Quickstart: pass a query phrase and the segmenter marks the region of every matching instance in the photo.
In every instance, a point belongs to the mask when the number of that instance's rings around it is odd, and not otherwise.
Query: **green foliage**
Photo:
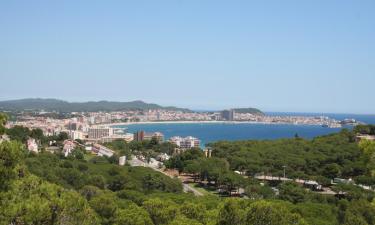
[[[115,201],[116,201],[115,195],[112,193],[106,192],[98,195],[94,195],[89,202],[90,206],[99,214],[102,219],[102,224],[111,224],[114,222],[115,214],[118,210],[118,206]]]
[[[0,143],[0,180],[1,178],[0,187],[0,191],[6,189],[12,179],[15,179],[22,175],[23,172],[20,164],[23,157],[24,153],[20,144],[16,142],[2,142],[4,143]]]
[[[222,199],[214,195],[195,197],[189,193],[182,193],[181,181],[166,176],[149,168],[112,165],[109,158],[95,157],[89,161],[84,161],[84,151],[79,150],[67,158],[48,153],[25,154],[21,144],[14,142],[3,142],[0,146],[0,175],[1,179],[0,200],[0,224],[58,224],[173,225],[198,224],[211,225],[231,224],[246,225],[283,225],[290,224],[333,225],[344,224],[348,225],[375,224],[375,212],[374,193],[353,185],[338,185],[333,190],[345,192],[344,199],[315,194],[294,183],[288,182],[281,183],[278,187],[280,195],[276,196],[267,184],[261,185],[255,180],[245,178],[231,171],[237,169],[251,174],[257,171],[268,171],[282,176],[283,165],[287,165],[287,175],[294,177],[310,177],[329,184],[329,178],[337,176],[352,176],[356,181],[373,185],[373,180],[370,171],[371,154],[366,154],[372,151],[369,143],[360,144],[361,149],[352,140],[351,134],[347,130],[341,133],[317,138],[311,141],[298,138],[288,140],[262,141],[222,142],[213,144],[215,157],[205,158],[201,149],[192,149],[168,161],[167,165],[193,175],[201,184],[223,189],[230,193],[244,187],[249,200],[233,198]],[[118,147],[117,152],[134,146],[142,153],[151,147],[150,154],[170,151],[172,146],[149,142],[127,143],[120,141],[113,144]],[[46,141],[46,137],[40,136],[40,131],[32,131],[28,134]],[[16,140],[23,136],[16,134]]]
[[[375,125],[356,125],[358,126],[354,127],[353,132],[357,134],[362,134],[375,135]]]
[[[196,220],[187,218],[183,216],[179,216],[170,223],[167,225],[188,225],[186,224],[193,225],[202,225],[202,223],[201,223]]]
[[[213,156],[223,158],[229,162],[231,170],[245,171],[250,175],[261,173],[271,174],[275,176],[283,176],[285,166],[287,177],[294,178],[309,178],[313,179],[319,176],[323,176],[329,179],[339,176],[343,178],[351,178],[367,174],[368,170],[364,165],[364,159],[362,151],[360,151],[357,144],[353,139],[353,134],[344,130],[342,132],[321,137],[314,138],[313,140],[305,140],[300,138],[273,140],[257,141],[259,140],[229,142],[225,141],[217,142],[209,145],[213,148]]]
[[[219,212],[218,220],[217,224],[220,225],[229,225],[236,224],[240,225],[245,224],[245,210],[242,208],[237,200],[227,200]]]
[[[185,217],[189,219],[193,219],[203,223],[205,220],[206,214],[205,216],[206,209],[204,205],[203,204],[195,203],[197,204],[190,203],[186,203],[181,206],[180,211]]]
[[[279,197],[280,199],[288,201],[294,203],[300,203],[305,201],[306,199],[307,194],[306,190],[297,184],[293,182],[284,182],[286,183],[282,183],[279,187],[279,193],[280,191]]]
[[[258,184],[250,184],[252,185],[248,185],[245,190],[246,195],[251,199],[269,199],[274,198],[274,191],[268,186],[262,186]]]
[[[143,177],[143,189],[147,191],[157,190],[166,191],[177,192],[181,192],[182,188],[182,187],[181,183],[177,180],[171,180],[170,178],[166,179],[167,178],[163,175],[156,173],[154,174],[147,174],[147,175]]]
[[[29,137],[31,133],[31,132],[28,128],[21,126],[15,126],[11,128],[6,130],[6,134],[11,138],[9,139],[15,140],[20,142],[25,143]]]
[[[44,139],[44,135],[42,130],[38,128],[36,129],[31,130],[30,134],[30,138],[31,137],[37,140],[42,140]]]
[[[119,209],[115,214],[115,216],[114,225],[153,225],[153,223],[149,215],[146,210],[133,204],[132,204],[125,209]]]
[[[148,211],[152,220],[155,225],[161,225],[168,224],[174,220],[177,215],[178,211],[177,206],[176,204],[170,201],[167,201],[159,199],[152,199],[145,201],[143,204],[144,208]]]
[[[14,182],[9,191],[0,193],[1,204],[0,211],[0,222],[8,224],[74,224],[78,225],[85,224],[99,224],[98,218],[93,210],[89,206],[85,199],[84,199],[77,193],[73,191],[68,191],[56,185],[51,184],[40,179],[34,176],[29,176]]]
[[[132,157],[131,156],[131,150],[129,145],[126,141],[122,140],[115,140],[115,141],[103,144],[106,146],[111,149],[115,151],[121,156],[126,156],[128,158]],[[118,159],[117,160],[118,162]]]
[[[270,225],[268,224],[277,225],[288,225],[292,224],[299,225],[303,225],[308,224],[297,214],[291,213],[286,206],[280,203],[274,203],[263,201],[259,201],[250,205],[250,206],[246,213],[246,224],[259,225]]]
[[[65,140],[69,139],[69,135],[65,132],[60,132],[57,137],[57,140],[61,142]]]
[[[345,218],[345,223],[348,224],[353,224],[354,221],[358,222],[358,224],[375,224],[375,207],[367,201],[365,200],[355,200],[357,201],[352,201],[349,205],[346,211]],[[365,222],[367,223],[362,223]]]
[[[294,206],[292,211],[299,214],[309,224],[316,225],[333,225],[338,224],[337,221],[337,211],[335,207],[331,205],[318,203],[311,203],[307,202],[309,203],[301,203]]]

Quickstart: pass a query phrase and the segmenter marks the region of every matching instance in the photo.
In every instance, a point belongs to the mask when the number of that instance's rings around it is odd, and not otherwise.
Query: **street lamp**
[[[286,166],[285,165],[283,166],[284,178],[286,178]]]

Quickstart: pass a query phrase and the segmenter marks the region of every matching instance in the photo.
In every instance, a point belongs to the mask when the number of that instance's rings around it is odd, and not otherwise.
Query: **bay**
[[[268,140],[284,138],[293,138],[297,134],[301,137],[309,139],[319,136],[325,135],[336,132],[340,132],[341,128],[325,128],[321,126],[309,125],[274,124],[262,124],[240,123],[168,123],[139,124],[130,124],[116,127],[126,128],[128,132],[133,133],[142,130],[149,132],[159,132],[163,133],[166,140],[173,136],[193,136],[200,139],[202,147],[208,143],[223,140],[233,141],[236,140]],[[269,115],[274,115],[286,116],[290,115],[299,116],[321,116],[321,115],[340,120],[348,118],[353,118],[366,123],[375,124],[375,115],[336,114],[301,113],[266,113]],[[350,129],[352,127],[345,127]]]

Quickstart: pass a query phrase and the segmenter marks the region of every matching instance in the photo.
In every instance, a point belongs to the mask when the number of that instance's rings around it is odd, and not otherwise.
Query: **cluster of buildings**
[[[62,132],[68,133],[70,140],[83,140],[87,142],[99,144],[109,142],[120,139],[129,142],[133,141],[156,140],[160,142],[166,141],[164,135],[159,132],[149,132],[141,131],[134,133],[128,133],[122,129],[110,126],[117,123],[141,122],[164,121],[227,121],[240,122],[244,121],[248,122],[274,124],[319,125],[329,127],[338,127],[349,124],[355,125],[357,121],[350,119],[339,121],[323,116],[317,116],[313,117],[307,116],[269,116],[255,113],[237,112],[233,109],[225,110],[217,112],[198,112],[158,109],[156,110],[131,110],[116,112],[83,112],[71,113],[67,118],[59,119],[55,117],[51,117],[43,113],[35,114],[22,114],[18,116],[16,121],[8,122],[7,127],[19,125],[33,129],[39,128],[43,131],[44,135],[49,136],[58,135]],[[186,137],[173,137],[168,140],[173,143],[180,149],[186,149],[196,147],[200,147],[200,141],[196,138],[190,136]],[[34,152],[38,152],[38,143],[34,140],[30,139],[27,143],[28,149]],[[64,154],[70,154],[71,149],[74,147],[74,143],[64,143]],[[359,136],[358,139],[362,139],[375,140],[374,136]]]
[[[174,121],[229,121],[248,122],[274,124],[290,124],[319,125],[333,127],[339,127],[342,125],[358,123],[356,121],[350,120],[339,121],[322,116],[312,117],[314,116],[272,116],[254,113],[248,113],[241,111],[238,112],[234,109],[225,110],[217,112],[202,112],[180,111],[159,109],[155,110],[132,110],[117,112],[109,112],[71,113],[70,118],[62,119],[57,119],[45,116],[45,114],[38,114],[30,116],[29,114],[18,116],[17,121],[9,123],[11,126],[20,125],[31,129],[38,128],[42,129],[45,135],[57,135],[62,132],[68,133],[71,139],[99,139],[103,137],[116,136],[102,141],[109,141],[114,139],[123,138],[130,141],[132,135],[120,133],[115,130],[107,129],[104,125],[123,123],[139,122]]]

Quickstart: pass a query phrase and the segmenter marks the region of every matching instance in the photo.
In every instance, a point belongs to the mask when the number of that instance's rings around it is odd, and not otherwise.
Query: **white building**
[[[177,136],[170,138],[170,142],[174,143],[175,144],[180,148],[187,149],[189,148],[200,147],[200,140],[194,137],[190,136],[184,138],[182,137]]]
[[[106,137],[111,136],[115,133],[113,133],[113,129],[109,127],[95,127],[93,128],[89,128],[88,131],[88,138],[91,139],[99,139],[103,137]]]
[[[30,138],[27,140],[27,149],[32,152],[38,153],[38,146],[35,140],[36,139]]]
[[[71,131],[70,133],[70,137],[72,140],[76,140],[78,139],[83,140],[85,135],[84,134],[82,131]]]
[[[170,159],[170,156],[169,155],[165,153],[163,153],[159,154],[156,158],[157,160],[162,162],[166,161]]]
[[[99,144],[94,144],[92,150],[92,152],[96,153],[99,156],[105,156],[109,157],[113,156],[115,152],[112,150],[106,147]]]
[[[126,156],[121,156],[119,159],[119,164],[120,166],[124,166],[126,162]]]
[[[124,134],[116,134],[109,136],[100,138],[100,142],[104,143],[109,142],[111,142],[117,140],[123,140],[127,142],[129,142],[133,141],[134,137],[135,136],[131,133],[128,133]]]
[[[73,141],[69,140],[65,140],[64,142],[63,151],[64,156],[66,157],[74,150],[76,146]]]

